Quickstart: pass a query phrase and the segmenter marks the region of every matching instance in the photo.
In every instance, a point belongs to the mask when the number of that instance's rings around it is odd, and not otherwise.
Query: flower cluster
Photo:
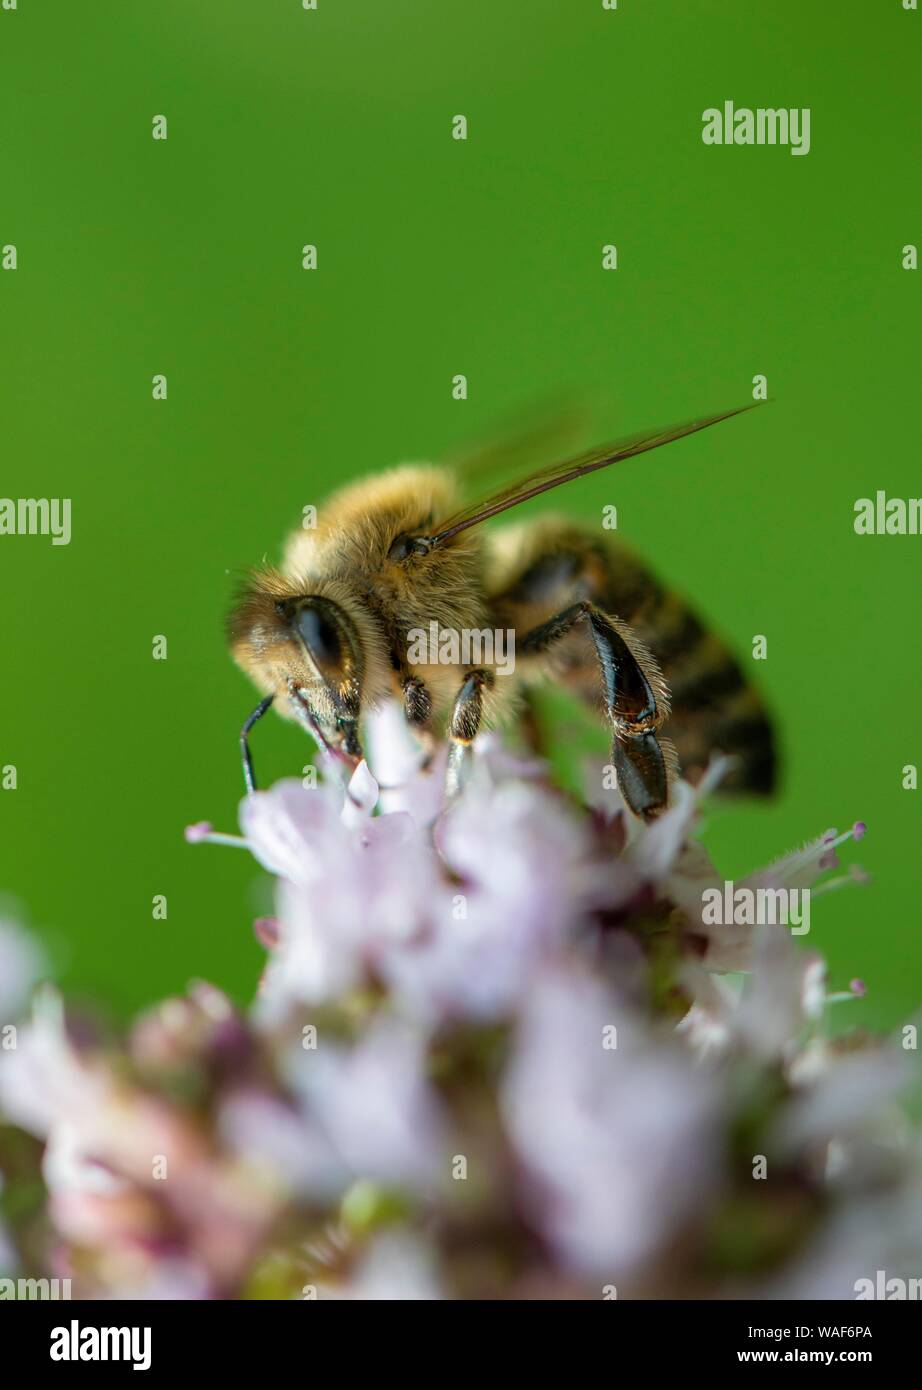
[[[13,1046],[0,1047],[0,1166],[10,1191],[42,1174],[45,1198],[13,1203],[0,1230],[0,1270],[70,1276],[76,1296],[199,1298],[364,1298],[847,1297],[877,1271],[918,1273],[922,1239],[919,1150],[900,1098],[912,1079],[913,1041],[830,1032],[824,964],[782,925],[711,921],[701,910],[704,892],[724,884],[696,834],[701,802],[722,775],[718,764],[698,788],[679,785],[673,807],[649,828],[632,820],[614,789],[578,803],[550,785],[546,768],[484,738],[461,796],[444,808],[440,757],[423,766],[387,709],[372,729],[371,756],[343,787],[332,774],[316,787],[289,780],[243,801],[240,838],[192,825],[188,840],[243,846],[276,878],[276,915],[255,924],[268,960],[253,1008],[241,1015],[218,989],[201,983],[140,1017],[124,1040],[114,1043],[68,1013],[47,985],[37,991],[30,1021],[11,1022],[42,967],[24,936],[0,930],[0,1028],[9,1019]],[[840,837],[833,830],[737,886],[820,891],[860,875],[831,877],[840,845],[863,834],[860,823]]]

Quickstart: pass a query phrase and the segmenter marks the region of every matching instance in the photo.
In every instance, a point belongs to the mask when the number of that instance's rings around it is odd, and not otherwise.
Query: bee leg
[[[483,688],[492,684],[494,678],[489,670],[476,669],[467,673],[454,703],[449,723],[448,732],[451,743],[446,774],[446,800],[452,800],[462,788],[466,772],[469,768],[471,753],[470,747],[479,730],[483,712]]]
[[[421,678],[405,674],[401,680],[401,689],[403,694],[404,716],[423,752],[422,770],[427,770],[436,751],[437,743],[430,723],[432,711],[432,699],[428,688]]]
[[[404,700],[404,712],[407,722],[416,729],[423,728],[429,724],[432,711],[432,702],[430,693],[426,685],[420,678],[406,675],[401,684]]]
[[[248,793],[256,791],[255,775],[248,740],[249,733],[253,726],[267,711],[273,702],[275,696],[271,694],[266,696],[248,717],[243,726],[240,735],[240,744],[245,785]]]
[[[537,655],[548,651],[580,622],[587,623],[600,667],[605,705],[613,726],[612,759],[621,793],[632,812],[645,820],[652,820],[666,808],[669,793],[670,745],[662,746],[656,733],[668,713],[668,694],[653,660],[643,653],[644,666],[617,623],[587,599],[569,607],[527,633],[518,646],[524,655]]]

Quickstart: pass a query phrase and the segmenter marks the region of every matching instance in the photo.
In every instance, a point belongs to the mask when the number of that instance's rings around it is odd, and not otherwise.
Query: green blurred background
[[[0,243],[18,246],[19,269],[0,273],[2,495],[73,498],[71,546],[36,537],[0,537],[3,679],[0,695],[0,763],[18,766],[19,789],[0,793],[2,881],[11,905],[44,934],[58,974],[71,990],[122,1013],[203,975],[248,999],[262,957],[250,923],[268,904],[268,882],[243,853],[186,846],[182,827],[202,817],[233,830],[242,786],[235,739],[254,693],[226,655],[221,625],[238,568],[277,554],[284,534],[336,482],[410,458],[437,457],[562,388],[590,394],[599,438],[747,401],[755,373],[766,373],[774,405],[646,459],[644,467],[587,479],[570,490],[565,505],[589,518],[614,501],[622,530],[748,654],[753,634],[768,635],[768,658],[756,670],[780,723],[788,768],[783,793],[773,806],[712,810],[707,841],[727,876],[750,869],[831,826],[867,820],[869,837],[844,855],[870,869],[874,884],[816,901],[810,943],[828,954],[835,986],[861,974],[871,991],[848,1020],[888,1025],[919,1004],[922,943],[918,906],[920,793],[901,788],[901,767],[920,761],[919,537],[856,537],[852,504],[861,495],[919,495],[919,277],[901,268],[901,247],[921,240],[919,15],[894,0],[661,0],[602,9],[601,0],[478,0],[436,5],[418,0],[321,0],[313,13],[294,0],[20,2],[0,15]],[[812,108],[812,149],[704,147],[701,111],[723,103]],[[268,719],[257,735],[262,779],[300,772],[312,748],[296,728]],[[601,247],[618,245],[619,270],[601,270]],[[469,400],[452,400],[451,377],[468,374]],[[168,401],[151,400],[153,374],[167,374]],[[301,269],[303,244],[319,246],[319,269]],[[168,920],[152,921],[152,895],[168,896]],[[456,113],[470,121],[466,144],[450,138]],[[168,661],[151,659],[154,635],[168,637]],[[170,122],[167,142],[150,138],[157,114]]]

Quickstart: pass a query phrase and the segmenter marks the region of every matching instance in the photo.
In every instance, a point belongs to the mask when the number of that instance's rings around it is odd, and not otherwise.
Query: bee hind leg
[[[580,623],[587,625],[598,660],[605,706],[613,726],[612,760],[621,793],[633,814],[650,822],[668,806],[670,782],[675,763],[671,745],[657,734],[669,711],[668,691],[654,660],[626,625],[608,615],[587,599],[576,603],[526,633],[518,645],[523,656],[536,656],[550,651]]]

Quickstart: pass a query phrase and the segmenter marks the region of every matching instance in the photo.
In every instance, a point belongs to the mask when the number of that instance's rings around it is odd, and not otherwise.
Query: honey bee
[[[437,466],[404,466],[346,486],[330,498],[313,529],[292,534],[281,567],[253,570],[228,620],[233,657],[265,696],[243,726],[241,746],[247,789],[256,789],[248,741],[251,728],[274,701],[280,713],[301,723],[329,755],[354,767],[362,756],[362,715],[395,695],[424,749],[448,734],[448,795],[461,787],[471,746],[481,728],[525,721],[533,684],[553,678],[600,710],[612,733],[612,764],[622,796],[633,815],[650,822],[667,807],[677,774],[695,781],[716,749],[735,757],[728,789],[769,794],[777,769],[771,724],[758,697],[732,655],[678,596],[661,585],[644,563],[610,535],[557,515],[484,533],[482,523],[546,491],[682,438],[752,408],[748,406],[630,437],[533,472],[472,505],[464,505],[457,471]],[[514,638],[515,670],[499,669],[496,659],[461,651],[421,661],[411,634],[509,632]]]

